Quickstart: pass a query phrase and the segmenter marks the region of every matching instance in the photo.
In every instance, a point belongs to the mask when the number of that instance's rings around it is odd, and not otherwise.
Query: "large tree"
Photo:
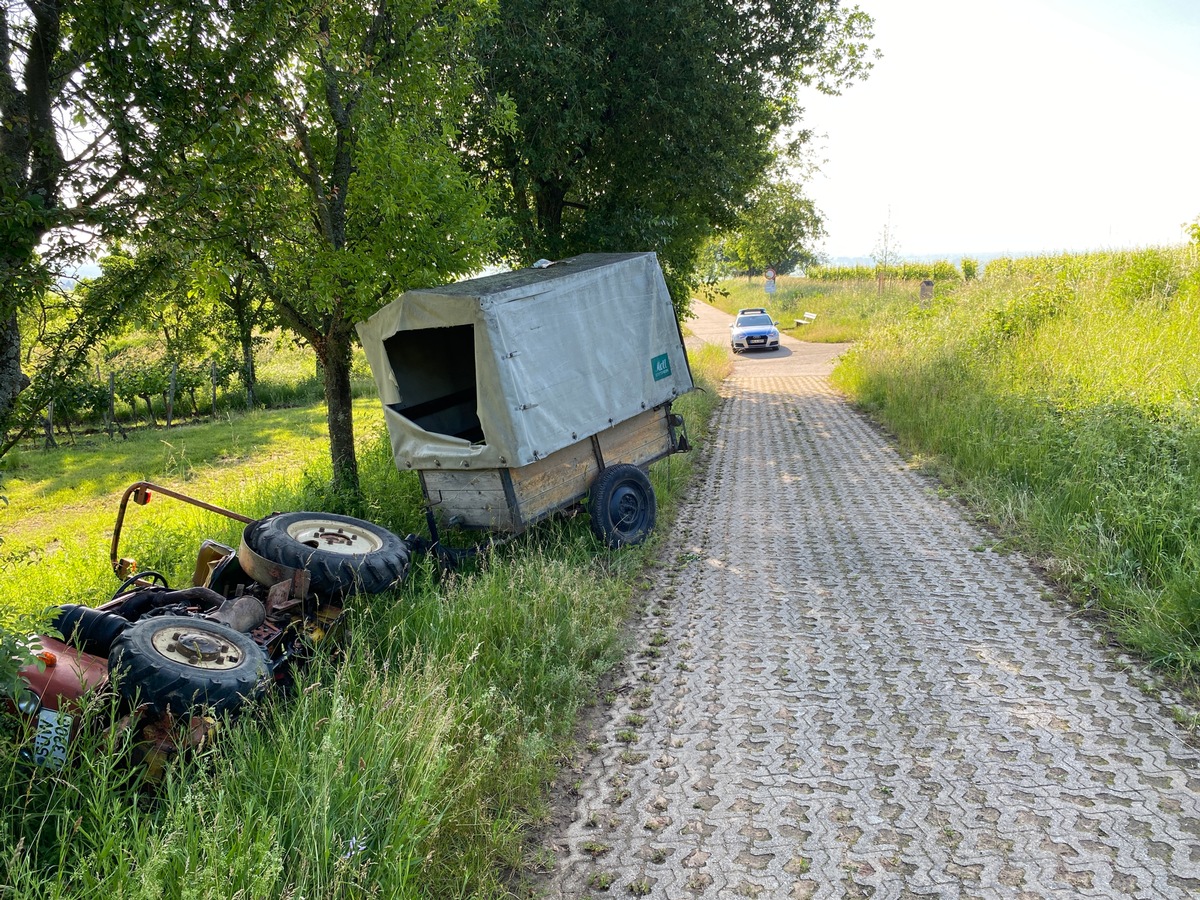
[[[836,0],[751,0],[745,3],[681,0],[658,5],[627,0],[500,0],[498,20],[483,35],[484,90],[495,108],[514,111],[516,128],[483,136],[485,170],[502,185],[506,212],[515,223],[509,249],[516,258],[554,257],[587,250],[656,249],[679,301],[683,298],[701,243],[715,227],[729,227],[788,139],[802,141],[797,89],[806,83],[833,93],[870,68],[871,19],[856,9],[843,9]]]
[[[239,98],[258,91],[261,72],[274,72],[273,59],[286,50],[298,23],[305,21],[303,0],[147,0],[136,5],[120,0],[8,0],[0,8],[0,433],[12,424],[17,397],[30,381],[22,369],[17,312],[55,282],[64,268],[95,251],[97,240],[125,233],[141,221],[147,197],[157,198],[163,163],[226,119]],[[75,353],[45,355],[66,369],[77,361]],[[82,342],[71,338],[63,344],[79,351]]]
[[[741,271],[749,275],[773,267],[779,271],[788,272],[800,265],[815,263],[814,242],[824,234],[823,219],[812,200],[805,195],[802,185],[785,177],[780,177],[768,181],[753,190],[748,204],[739,215],[733,232],[722,238],[722,253]]]
[[[469,53],[483,8],[481,0],[327,0],[294,52],[275,69],[271,90],[244,99],[237,123],[212,136],[212,147],[179,155],[171,193],[192,198],[194,213],[163,225],[178,238],[190,235],[221,255],[240,254],[269,300],[279,322],[305,339],[314,350],[323,373],[335,490],[352,496],[358,488],[350,383],[354,326],[409,287],[439,283],[477,268],[494,244],[484,191],[464,166],[457,147],[457,126],[462,120],[476,79]]]

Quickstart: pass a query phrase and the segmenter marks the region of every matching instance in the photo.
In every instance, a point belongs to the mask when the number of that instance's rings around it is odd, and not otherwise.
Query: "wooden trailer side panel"
[[[590,439],[586,439],[529,465],[509,470],[519,518],[523,525],[531,524],[552,512],[569,506],[584,496],[601,469]]]
[[[554,453],[532,464],[509,470],[520,522],[525,526],[557,510],[567,507],[585,496],[601,469],[601,458],[605,467],[621,463],[644,465],[669,453],[673,450],[666,408],[655,408],[618,424],[596,436],[595,443],[589,438]],[[597,457],[597,443],[601,456]]]
[[[630,463],[641,466],[668,454],[673,450],[667,419],[668,411],[664,406],[646,412],[597,435],[605,465],[609,466],[619,463]]]
[[[437,470],[420,471],[423,492],[440,523],[444,525],[451,524],[463,527],[508,531],[519,530],[510,496],[506,490],[507,470],[488,469],[471,471]]]
[[[505,532],[518,532],[554,512],[567,508],[584,497],[603,467],[626,463],[642,466],[671,453],[675,449],[672,430],[668,422],[668,407],[661,407],[646,411],[595,436],[587,438],[521,468],[466,470],[423,470],[419,472],[424,494],[440,524]]]

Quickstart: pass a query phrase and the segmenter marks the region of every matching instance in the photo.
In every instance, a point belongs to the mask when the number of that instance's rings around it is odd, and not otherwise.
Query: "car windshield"
[[[736,322],[737,327],[768,326],[773,324],[769,315],[757,314],[759,315],[748,315],[739,317]]]

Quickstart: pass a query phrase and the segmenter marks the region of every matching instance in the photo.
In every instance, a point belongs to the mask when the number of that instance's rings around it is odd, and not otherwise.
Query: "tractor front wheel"
[[[268,657],[250,636],[209,620],[187,616],[146,617],[125,629],[113,642],[108,658],[110,675],[117,681],[121,697],[131,705],[148,705],[154,712],[181,715],[203,707],[216,714],[234,711],[246,701],[259,696],[270,683],[271,667]]]

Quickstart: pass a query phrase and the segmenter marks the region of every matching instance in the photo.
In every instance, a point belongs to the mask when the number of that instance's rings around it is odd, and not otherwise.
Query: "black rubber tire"
[[[191,616],[161,616],[147,618],[127,628],[114,642],[108,658],[109,675],[118,681],[120,697],[131,705],[147,705],[156,713],[187,714],[199,708],[205,708],[216,714],[233,712],[246,702],[262,694],[270,684],[272,670],[268,656],[249,635],[235,631],[219,623]],[[199,648],[203,639],[205,649],[217,648],[221,654],[216,661],[188,661],[186,651],[175,651],[175,647]]]
[[[338,596],[356,591],[368,594],[380,593],[402,582],[407,575],[411,554],[408,544],[390,531],[367,521],[328,513],[295,512],[274,514],[247,526],[244,537],[247,546],[261,557],[283,566],[306,569],[310,576],[310,588],[319,595]],[[331,538],[344,534],[349,539],[364,541],[362,553],[329,541],[324,549],[318,540],[303,539],[315,528],[327,528]]]
[[[656,498],[648,476],[639,467],[629,464],[617,464],[602,471],[593,484],[590,492],[589,507],[592,531],[611,549],[640,544],[646,539],[654,528],[656,517]]]

